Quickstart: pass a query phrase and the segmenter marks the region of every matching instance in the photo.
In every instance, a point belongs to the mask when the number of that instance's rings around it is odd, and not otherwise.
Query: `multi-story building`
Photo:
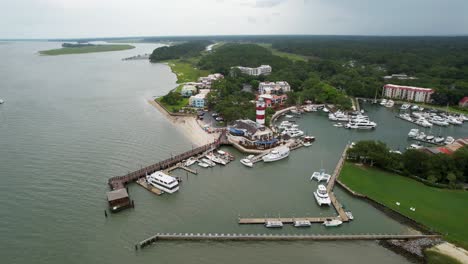
[[[205,77],[201,77],[198,79],[199,87],[202,88],[211,89],[211,86],[214,81],[224,78],[224,76],[223,75],[219,73],[214,73],[216,74],[211,74]]]
[[[194,95],[189,98],[189,105],[193,107],[199,108],[203,108],[205,107],[205,103],[206,95],[211,91],[208,89],[200,89],[199,94]]]
[[[184,97],[189,97],[197,93],[197,89],[195,85],[187,84],[183,86],[181,90],[181,95]]]
[[[263,75],[267,75],[271,73],[272,71],[272,67],[268,65],[262,65],[256,68],[247,67],[239,66],[233,68],[237,68],[244,74],[255,76]]]
[[[396,99],[400,99],[409,101],[420,102],[426,102],[424,103],[430,102],[431,96],[434,92],[434,90],[429,88],[424,88],[408,86],[395,85],[391,84],[387,84],[383,86],[382,95],[384,97]]]
[[[259,94],[282,94],[291,91],[291,88],[288,82],[284,81],[280,81],[276,82],[261,82],[259,85],[258,90]]]
[[[266,105],[266,107],[272,107],[276,105],[282,105],[286,102],[288,97],[287,96],[286,94],[277,95],[275,94],[262,94],[264,95],[259,95],[258,98],[263,98],[264,101]]]

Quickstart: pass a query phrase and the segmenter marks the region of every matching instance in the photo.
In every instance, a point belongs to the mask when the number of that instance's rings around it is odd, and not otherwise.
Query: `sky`
[[[17,38],[76,38],[99,37],[153,36],[222,35],[291,34],[336,35],[468,35],[468,0],[0,0],[0,39]]]

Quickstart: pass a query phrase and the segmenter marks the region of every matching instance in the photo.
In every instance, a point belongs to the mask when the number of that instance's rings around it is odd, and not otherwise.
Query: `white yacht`
[[[377,125],[376,123],[368,120],[351,120],[347,125],[346,123],[345,128],[352,129],[374,129]]]
[[[411,108],[411,110],[415,111],[419,110],[419,106],[417,105],[413,105]]]
[[[304,132],[300,130],[291,130],[293,131],[288,131],[286,134],[290,136],[292,138],[300,137],[304,135]]]
[[[328,219],[322,224],[325,225],[327,227],[333,227],[338,226],[342,224],[342,221],[337,219]]]
[[[5,101],[4,100],[0,98],[0,104],[3,104]]]
[[[210,153],[205,157],[212,161],[219,164],[224,165],[228,164],[227,163],[226,161],[218,157],[212,153]]]
[[[194,164],[197,160],[196,158],[192,157],[188,159],[184,164],[185,167],[188,167]]]
[[[307,220],[295,220],[293,223],[294,227],[309,227],[311,226],[311,222]]]
[[[402,113],[404,114],[399,114],[398,117],[404,120],[411,122],[413,122],[413,120],[409,114],[407,113]]]
[[[338,111],[334,113],[329,113],[328,118],[333,121],[349,121],[349,117],[347,115],[340,111]]]
[[[416,124],[423,127],[432,127],[432,123],[428,122],[425,118],[420,118],[415,121],[413,122]]]
[[[278,220],[278,221],[275,220],[265,221],[265,226],[268,228],[281,228],[283,227],[283,223],[282,222]]]
[[[343,127],[343,124],[341,123],[336,123],[332,125],[335,127]]]
[[[293,118],[295,116],[291,115],[285,115],[286,118]]]
[[[428,141],[430,141],[434,140],[435,137],[432,135],[427,135],[425,139]]]
[[[201,160],[202,162],[207,164],[211,167],[214,167],[216,164],[212,161],[206,158],[202,158]]]
[[[330,205],[331,203],[326,187],[324,185],[320,184],[318,187],[317,191],[316,191],[313,193],[316,200],[319,205],[320,206],[324,204],[326,205]]]
[[[206,168],[210,167],[210,165],[206,163],[202,162],[198,162],[197,165],[201,167]]]
[[[390,108],[394,106],[394,101],[392,100],[388,100],[386,104],[385,103],[385,107],[386,107]]]
[[[179,184],[176,178],[173,177],[168,175],[161,171],[157,171],[151,175],[147,175],[146,178],[147,182],[153,186],[167,193],[173,193],[179,190]]]
[[[322,110],[323,112],[328,113],[329,112],[329,108],[328,110],[325,106]]]
[[[408,137],[412,138],[416,138],[417,137],[419,133],[419,129],[411,129],[409,133],[408,132]]]
[[[449,123],[455,125],[461,125],[464,123],[455,117],[451,116],[450,116],[445,120]]]
[[[406,110],[410,108],[412,106],[409,104],[402,104],[400,108],[402,110]]]
[[[289,147],[285,146],[281,146],[272,150],[266,155],[262,157],[262,160],[265,162],[271,162],[283,159],[289,156],[290,151]]]
[[[439,144],[444,142],[445,138],[441,136],[438,136],[434,138],[434,142]]]
[[[251,159],[250,157],[249,159],[250,156],[246,158],[240,160],[240,163],[246,166],[251,168],[253,167],[253,163]]]
[[[320,172],[315,172],[311,175],[310,180],[316,179],[319,183],[320,182],[324,180],[324,181],[328,182],[331,177],[331,175],[326,173],[324,169],[321,169]]]
[[[406,148],[409,149],[419,149],[423,148],[423,146],[419,144],[411,144],[410,147]]]
[[[387,104],[387,100],[386,99],[382,99],[380,103],[380,105],[384,106],[385,105]]]
[[[455,141],[455,139],[453,137],[449,136],[445,139],[444,144],[448,145],[454,143]]]
[[[349,220],[354,220],[354,217],[351,211],[345,211],[345,213],[347,216]]]

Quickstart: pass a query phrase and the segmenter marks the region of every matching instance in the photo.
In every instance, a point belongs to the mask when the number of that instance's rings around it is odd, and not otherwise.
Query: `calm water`
[[[38,55],[36,51],[57,47],[60,43],[0,43],[0,97],[7,101],[0,107],[0,208],[0,254],[5,263],[124,263],[132,262],[147,263],[250,263],[308,263],[317,261],[337,263],[347,260],[351,263],[408,263],[404,258],[372,242],[280,243],[163,243],[136,253],[133,246],[136,242],[158,232],[344,233],[377,232],[406,233],[407,228],[386,216],[366,203],[353,198],[337,187],[335,194],[354,213],[356,220],[339,228],[328,230],[319,225],[300,230],[289,227],[273,231],[257,226],[238,226],[235,219],[239,216],[275,216],[334,215],[334,210],[316,207],[312,194],[317,184],[308,180],[312,172],[323,167],[329,170],[333,169],[346,142],[363,138],[375,138],[384,140],[396,148],[407,146],[406,135],[412,124],[394,118],[389,110],[369,105],[370,114],[380,125],[375,132],[360,132],[334,128],[323,114],[310,114],[298,120],[302,127],[319,140],[311,147],[294,151],[288,159],[272,164],[259,164],[253,169],[247,169],[237,161],[223,168],[201,169],[199,175],[188,175],[182,171],[174,172],[184,178],[180,193],[157,197],[135,185],[129,185],[130,192],[137,208],[104,218],[106,183],[109,177],[125,173],[191,147],[190,143],[145,100],[153,96],[164,94],[175,86],[175,77],[167,66],[140,61],[121,61],[121,58],[152,51],[158,44],[138,44],[136,49],[117,52],[47,57]],[[450,128],[450,135],[468,135],[464,128]],[[240,157],[241,153],[228,149]]]

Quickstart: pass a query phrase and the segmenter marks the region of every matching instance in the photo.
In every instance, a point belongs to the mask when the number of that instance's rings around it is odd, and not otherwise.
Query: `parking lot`
[[[224,123],[221,122],[221,123],[215,120],[215,119],[216,118],[211,115],[215,112],[211,111],[206,111],[208,112],[202,111],[198,111],[204,113],[202,122],[205,124],[209,125],[211,127],[215,128],[219,128],[224,126]]]

